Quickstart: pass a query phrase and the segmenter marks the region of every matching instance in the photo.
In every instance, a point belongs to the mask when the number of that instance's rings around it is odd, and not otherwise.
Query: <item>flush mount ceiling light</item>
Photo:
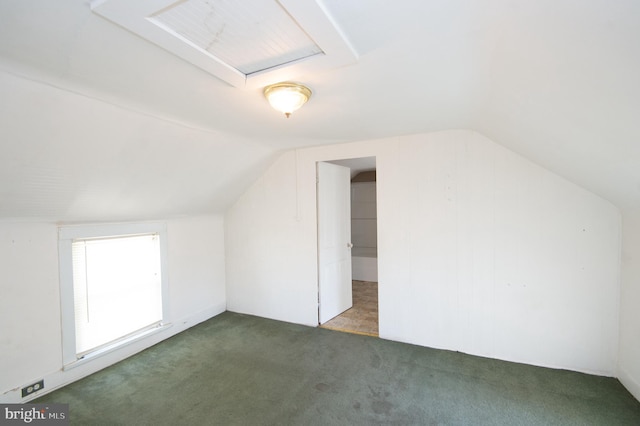
[[[282,82],[265,87],[264,94],[267,99],[273,108],[285,114],[288,119],[292,113],[298,109],[308,101],[312,93],[310,89],[305,86],[291,82]]]

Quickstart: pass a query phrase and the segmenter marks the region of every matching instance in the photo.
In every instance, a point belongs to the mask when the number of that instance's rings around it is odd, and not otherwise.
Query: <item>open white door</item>
[[[317,167],[318,252],[319,296],[319,323],[323,324],[348,309],[352,307],[351,254],[350,174],[349,168],[328,163],[318,162]]]

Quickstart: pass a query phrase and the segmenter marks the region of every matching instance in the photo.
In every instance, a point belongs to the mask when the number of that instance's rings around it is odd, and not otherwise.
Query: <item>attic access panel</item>
[[[245,0],[241,1],[223,0],[96,0],[91,4],[94,12],[146,39],[236,87],[256,88],[279,81],[293,79],[300,74],[344,65],[355,62],[357,58],[355,53],[332,20],[320,0]]]

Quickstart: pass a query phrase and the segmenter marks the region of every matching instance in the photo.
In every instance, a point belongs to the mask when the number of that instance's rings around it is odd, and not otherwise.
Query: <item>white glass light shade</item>
[[[264,90],[264,94],[267,99],[273,108],[285,114],[287,118],[295,111],[308,101],[312,93],[310,89],[300,84],[287,82],[267,86]]]

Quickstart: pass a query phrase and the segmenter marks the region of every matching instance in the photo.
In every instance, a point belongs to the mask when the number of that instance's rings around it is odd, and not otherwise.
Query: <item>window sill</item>
[[[63,371],[69,370],[80,366],[86,364],[91,361],[113,352],[121,348],[166,330],[173,326],[170,322],[169,324],[163,324],[154,328],[146,330],[122,340],[115,342],[112,344],[101,348],[97,350],[84,355],[84,356],[63,366]]]

